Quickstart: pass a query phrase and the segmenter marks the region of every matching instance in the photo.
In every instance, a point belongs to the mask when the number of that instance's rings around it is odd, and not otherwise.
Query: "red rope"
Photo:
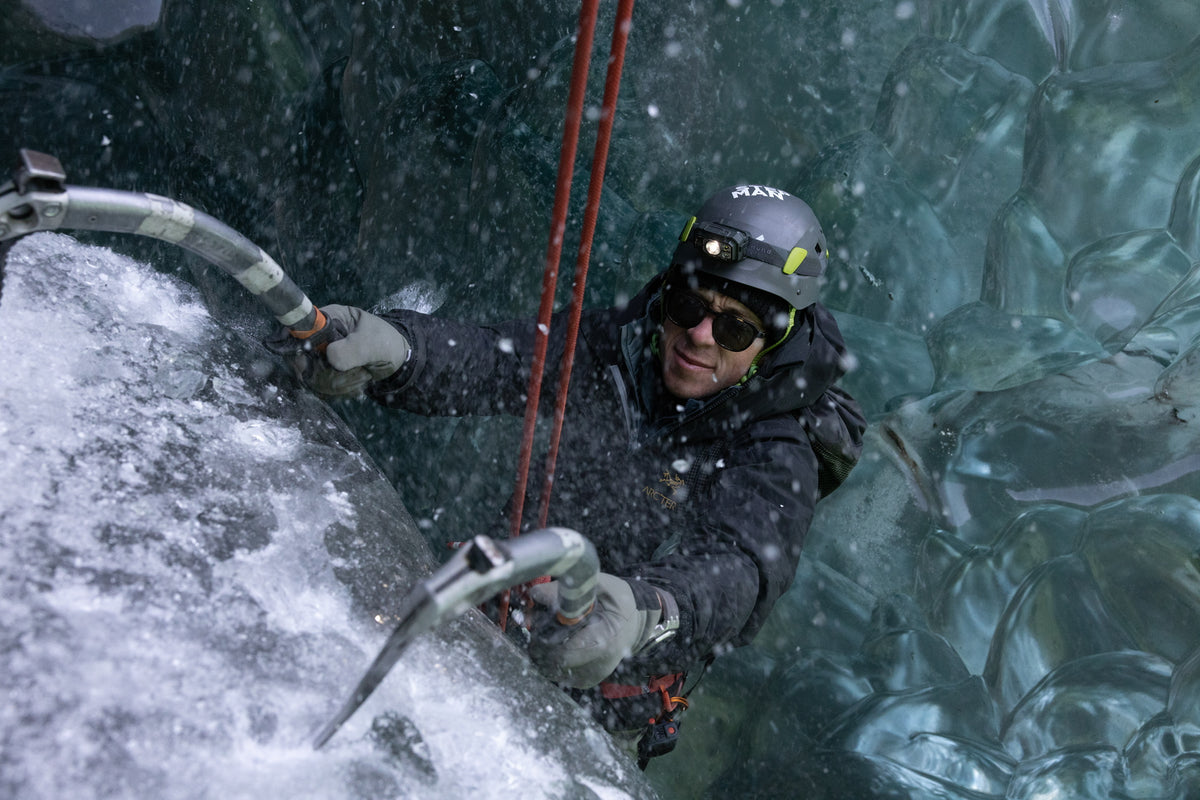
[[[550,236],[545,266],[532,369],[528,386],[526,411],[510,525],[510,536],[519,536],[524,513],[524,502],[528,479],[558,271],[569,203],[570,191],[599,0],[584,0],[580,14],[579,33],[576,41]],[[600,124],[594,151],[583,228],[577,257],[572,302],[556,400],[554,424],[541,497],[540,526],[545,526],[548,518],[550,497],[581,314],[588,267],[596,224],[627,41],[632,19],[633,0],[620,0],[611,45]],[[506,628],[511,596],[506,591],[500,601],[500,626]]]
[[[575,280],[566,341],[556,399],[553,430],[546,462],[545,478],[540,499],[539,527],[545,527],[548,520],[550,499],[576,345],[584,298],[584,292],[593,239],[601,198],[609,146],[614,122],[627,41],[631,25],[634,0],[620,0],[613,32],[602,109],[593,158],[581,239],[577,256]]]
[[[510,536],[519,537],[533,444],[536,421],[549,337],[549,330],[563,240],[566,224],[575,157],[586,89],[587,77],[598,8],[598,0],[585,0],[581,8],[578,34],[576,42],[552,216],[552,223],[545,263],[532,369],[527,390],[527,402],[514,498],[515,502],[510,519]]]
[[[510,515],[510,536],[519,537],[524,510],[524,501],[531,461],[538,408],[549,338],[549,331],[567,216],[590,60],[598,9],[599,0],[584,0],[581,6],[560,155],[549,239],[545,261],[532,368],[527,390],[527,403],[514,494],[514,503]],[[502,594],[500,605],[500,627],[505,630],[509,608],[509,591]]]

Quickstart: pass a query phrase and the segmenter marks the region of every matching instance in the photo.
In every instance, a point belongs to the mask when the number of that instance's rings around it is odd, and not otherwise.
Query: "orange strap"
[[[644,685],[626,685],[603,682],[599,685],[602,696],[607,699],[619,699],[655,693],[662,693],[669,698],[667,690],[685,677],[685,673],[677,673],[650,677]]]

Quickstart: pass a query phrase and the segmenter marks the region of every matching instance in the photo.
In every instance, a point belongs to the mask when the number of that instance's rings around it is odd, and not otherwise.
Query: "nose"
[[[702,319],[694,326],[686,330],[689,338],[699,345],[716,344],[712,334],[713,316],[706,313]]]

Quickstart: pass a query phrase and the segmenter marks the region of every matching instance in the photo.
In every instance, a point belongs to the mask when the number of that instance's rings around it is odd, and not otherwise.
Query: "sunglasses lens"
[[[665,309],[667,317],[673,322],[683,328],[689,329],[699,324],[707,313],[707,307],[699,297],[691,293],[675,291],[669,294],[666,299]]]
[[[713,322],[713,338],[721,347],[734,352],[739,352],[744,350],[752,344],[758,336],[758,330],[751,323],[728,314],[715,315]]]
[[[748,348],[760,335],[758,328],[748,321],[727,312],[713,313],[699,295],[684,291],[676,291],[668,294],[665,299],[665,314],[670,321],[685,329],[690,329],[698,325],[709,314],[713,315],[712,332],[713,339],[720,347],[733,352],[739,352]]]

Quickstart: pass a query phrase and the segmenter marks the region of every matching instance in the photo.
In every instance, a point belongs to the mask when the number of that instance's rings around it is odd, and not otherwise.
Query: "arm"
[[[536,344],[536,323],[526,320],[482,326],[443,319],[411,311],[389,311],[382,317],[397,329],[412,346],[412,355],[404,367],[388,378],[369,386],[368,395],[381,404],[425,415],[506,414],[523,415]],[[543,397],[555,390],[565,339],[566,315],[558,312],[552,320],[542,385]]]
[[[320,394],[331,397],[355,396],[364,393],[382,404],[428,415],[523,413],[536,340],[534,323],[529,321],[480,326],[450,321],[411,311],[398,310],[376,315],[351,306],[329,305],[324,310],[340,328],[341,337],[327,345],[324,358],[316,357],[284,332],[267,341],[269,347],[292,357],[297,374]],[[561,361],[565,317],[561,313],[553,319],[543,386],[556,386],[556,369]]]
[[[564,684],[584,689],[606,679],[615,668],[645,676],[682,671],[724,645],[739,646],[752,638],[781,594],[790,586],[817,498],[817,458],[794,419],[783,427],[789,435],[733,448],[710,495],[693,517],[693,527],[675,552],[652,562],[627,567],[620,576],[604,575],[593,612],[577,626],[570,626],[536,625],[530,654],[548,676]],[[553,609],[552,584],[546,590],[535,587],[534,599]],[[677,627],[672,637],[661,638]]]
[[[635,566],[626,572],[642,604],[654,602],[643,598],[640,586],[664,590],[673,596],[681,612],[678,636],[646,654],[677,666],[686,666],[723,645],[743,645],[752,639],[781,595],[790,587],[817,502],[817,459],[804,432],[793,420],[788,425],[768,421],[770,437],[762,439],[761,425],[755,440],[740,444],[735,442],[706,501],[697,509],[691,529],[675,552],[655,561]]]
[[[393,326],[410,342],[413,353],[404,367],[388,378],[370,385],[367,395],[384,405],[426,415],[503,414],[523,414],[534,345],[534,324],[527,322],[511,322],[489,326],[480,326],[443,319],[411,311],[389,311],[381,317]]]

